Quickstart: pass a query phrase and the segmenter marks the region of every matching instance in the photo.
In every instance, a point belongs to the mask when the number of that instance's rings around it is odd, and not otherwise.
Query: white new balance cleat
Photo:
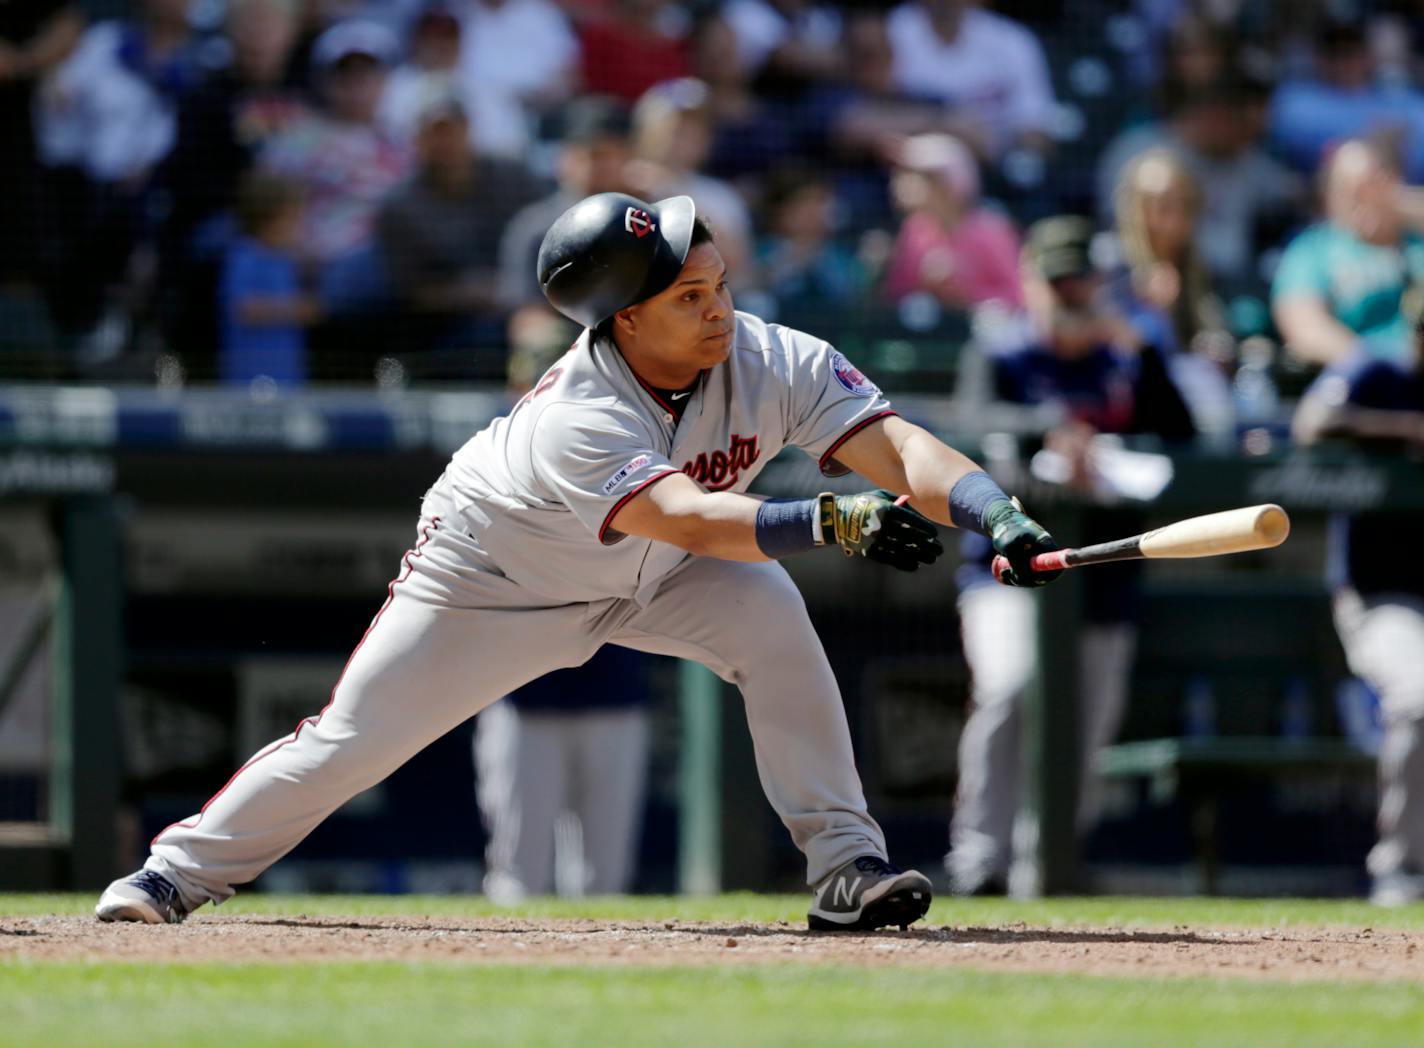
[[[840,867],[816,888],[808,919],[809,929],[821,931],[866,931],[888,926],[905,928],[925,915],[932,901],[932,885],[928,878],[917,871],[904,871],[875,856],[861,856]]]
[[[170,923],[181,923],[188,914],[175,887],[164,876],[148,870],[142,870],[111,883],[104,891],[94,910],[98,919],[107,922],[137,922],[153,924]]]

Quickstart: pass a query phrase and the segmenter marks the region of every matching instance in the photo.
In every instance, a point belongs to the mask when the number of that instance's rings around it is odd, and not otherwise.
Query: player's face
[[[625,326],[619,333],[631,334],[637,355],[674,374],[686,373],[685,383],[691,381],[698,371],[715,366],[726,360],[732,344],[734,321],[732,297],[726,283],[726,267],[715,244],[703,243],[692,248],[678,277],[668,289],[619,315]],[[626,341],[620,337],[620,348]]]

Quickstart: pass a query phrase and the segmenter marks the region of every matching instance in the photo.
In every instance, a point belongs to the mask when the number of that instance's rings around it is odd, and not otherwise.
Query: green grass
[[[828,969],[781,966],[721,969],[570,969],[343,963],[315,966],[0,965],[0,1045],[49,1046],[318,1046],[460,1045],[637,1046],[830,1045],[1187,1045],[1192,1044],[1274,1046],[1418,1044],[1424,1024],[1424,990],[1396,985],[1278,984],[1200,980],[1161,982],[1069,976],[1027,977],[995,973]]]
[[[1424,929],[1424,904],[1396,909],[1382,909],[1358,900],[1090,897],[1026,901],[995,899],[938,899],[927,919],[937,925],[972,926],[1021,922],[1037,926],[1102,925],[1145,928],[1184,925],[1226,927],[1331,926]],[[616,920],[750,922],[804,922],[808,896],[737,893],[704,898],[632,896],[575,900],[539,899],[513,909],[498,908],[479,896],[284,896],[247,893],[239,895],[218,910],[206,908],[199,913],[352,916],[396,915],[565,917]],[[0,895],[0,917],[91,913],[96,896],[88,894]]]
[[[709,967],[620,967],[426,963],[176,964],[0,962],[0,1046],[341,1046],[459,1045],[699,1048],[749,1045],[874,1046],[965,1045],[1248,1045],[1253,1048],[1424,1043],[1424,983],[1276,982],[1261,980],[1128,978],[876,967],[861,969],[786,963]],[[1233,927],[1327,926],[1424,928],[1424,907],[1385,911],[1354,902],[1093,898],[1033,902],[941,900],[931,914],[931,923]],[[706,899],[652,898],[537,901],[517,911],[497,910],[481,899],[457,897],[292,897],[243,895],[219,913],[477,916],[514,913],[533,917],[738,922],[803,921],[805,900],[802,896],[729,895]],[[0,933],[6,916],[88,913],[90,895],[0,896]]]

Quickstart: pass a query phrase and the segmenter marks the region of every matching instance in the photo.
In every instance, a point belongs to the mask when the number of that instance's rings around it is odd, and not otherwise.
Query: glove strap
[[[817,505],[816,526],[816,545],[837,544],[839,539],[836,524],[836,496],[830,492],[822,492],[816,498]]]

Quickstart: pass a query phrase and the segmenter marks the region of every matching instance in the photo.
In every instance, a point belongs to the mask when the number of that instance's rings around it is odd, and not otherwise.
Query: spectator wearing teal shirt
[[[1326,221],[1306,230],[1289,245],[1277,271],[1272,292],[1273,314],[1290,352],[1307,362],[1325,366],[1344,358],[1360,343],[1372,355],[1398,362],[1409,353],[1409,334],[1400,318],[1400,299],[1411,284],[1424,282],[1424,239],[1406,229],[1400,209],[1403,187],[1397,165],[1381,149],[1358,139],[1342,144],[1330,158],[1325,174]]]

